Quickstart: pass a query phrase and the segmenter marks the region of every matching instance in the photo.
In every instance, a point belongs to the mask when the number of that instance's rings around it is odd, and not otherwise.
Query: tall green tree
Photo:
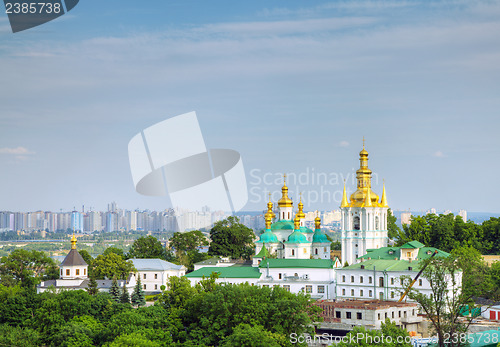
[[[176,232],[170,240],[169,249],[174,252],[179,263],[187,267],[188,271],[192,271],[195,263],[209,258],[209,254],[198,251],[200,247],[208,245],[208,240],[202,232],[198,230],[192,230],[194,231],[182,232]]]
[[[253,255],[255,250],[253,242],[255,235],[251,229],[239,223],[239,218],[231,216],[226,219],[215,223],[214,227],[211,229],[210,234],[211,241],[208,254],[214,256],[219,256],[235,258],[242,258],[249,259]]]
[[[396,239],[401,238],[402,234],[401,236],[402,231],[401,230],[397,224],[397,217],[394,216],[391,209],[389,207],[387,215],[387,223],[388,237],[391,239]]]
[[[122,257],[123,258],[125,258],[125,253],[122,249],[115,247],[108,247],[103,253],[105,256],[109,254],[110,253],[114,253]]]
[[[120,302],[121,296],[120,289],[115,275],[112,280],[112,284],[110,288],[109,292],[115,302]]]
[[[128,291],[126,287],[126,282],[124,282],[122,289],[122,293],[120,298],[120,302],[123,303],[130,303],[130,296]]]
[[[131,297],[131,304],[138,307],[143,306],[146,304],[144,291],[143,290],[141,282],[140,277],[139,277],[135,286],[133,293]]]
[[[86,289],[89,295],[96,295],[98,292],[98,285],[96,280],[94,276],[90,276],[89,279],[89,281]]]
[[[93,276],[97,279],[111,278],[115,277],[118,279],[127,279],[127,278],[131,272],[136,272],[135,268],[130,260],[125,260],[120,256],[112,252],[106,255],[101,255],[97,256],[93,262],[92,268],[92,272]]]
[[[150,235],[146,237],[141,237],[134,241],[127,254],[127,258],[131,258],[148,259],[157,258],[166,260],[170,260],[172,259],[171,255],[161,243],[153,236]]]
[[[488,220],[483,222],[482,226],[484,238],[483,242],[485,243],[485,251],[489,254],[500,254],[500,218],[493,218],[493,217]]]

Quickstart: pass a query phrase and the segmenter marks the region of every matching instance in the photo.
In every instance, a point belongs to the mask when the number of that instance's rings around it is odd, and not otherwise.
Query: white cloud
[[[445,157],[445,154],[441,151],[437,151],[433,153],[433,156],[436,157],[440,158]]]
[[[339,144],[340,147],[348,147],[350,145],[349,142],[344,140],[345,141],[341,141]]]
[[[15,155],[17,159],[21,158],[25,159],[24,156],[27,155],[35,154],[34,152],[30,151],[24,147],[23,147],[19,146],[21,147],[11,148],[6,147],[0,148],[0,154]]]

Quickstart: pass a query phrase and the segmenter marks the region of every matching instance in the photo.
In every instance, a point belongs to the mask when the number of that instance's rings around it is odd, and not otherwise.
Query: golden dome
[[[300,219],[296,217],[295,216],[294,223],[294,230],[299,230],[300,228]]]
[[[296,215],[297,218],[301,219],[305,218],[305,213],[303,211],[304,204],[302,202],[302,194],[300,194],[300,201],[298,205],[299,211],[298,209],[298,213]]]
[[[266,230],[270,230],[271,228],[271,223],[272,219],[267,216],[265,218],[265,222]]]
[[[286,185],[286,173],[284,176],[284,184],[282,188],[282,196],[280,200],[278,202],[278,206],[281,207],[291,207],[293,206],[293,202],[288,196],[288,188]]]
[[[275,215],[273,211],[273,203],[271,201],[271,193],[269,193],[269,202],[267,204],[268,209],[265,215],[264,216],[266,219],[266,221],[268,217],[271,221],[275,218]]]
[[[74,233],[73,232],[73,236],[71,240],[71,249],[76,249],[76,246],[77,238],[76,238]]]
[[[315,227],[316,231],[317,229],[321,229],[321,219],[318,214],[317,217],[315,219]]]
[[[379,206],[379,196],[371,190],[371,179],[372,171],[368,167],[368,153],[365,148],[365,141],[363,137],[363,148],[360,154],[360,168],[356,171],[357,185],[357,189],[350,197],[350,202],[349,206],[354,206],[358,207],[365,206]],[[366,203],[366,198],[368,194],[371,203]]]

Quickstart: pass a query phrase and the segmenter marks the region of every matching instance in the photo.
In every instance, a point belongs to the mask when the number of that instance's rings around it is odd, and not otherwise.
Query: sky
[[[500,169],[500,34],[500,1],[259,1],[172,1],[84,0],[66,15],[43,25],[13,34],[3,9],[0,18],[0,210],[19,211],[88,209],[105,210],[108,203],[115,200],[120,208],[162,210],[171,206],[168,197],[142,196],[135,191],[128,159],[128,143],[138,132],[165,119],[196,110],[206,147],[238,150],[245,168],[249,194],[245,210],[264,210],[268,191],[274,192],[273,200],[278,199],[282,172],[290,175],[289,190],[295,202],[302,191],[305,210],[338,210],[344,177],[349,194],[356,189],[351,176],[359,166],[358,158],[364,136],[374,176],[371,188],[380,195],[385,180],[388,203],[394,209],[500,212],[500,185],[495,178]]]

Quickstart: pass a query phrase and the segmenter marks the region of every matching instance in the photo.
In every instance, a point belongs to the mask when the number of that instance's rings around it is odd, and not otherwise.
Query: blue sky
[[[144,128],[178,114],[196,110],[207,147],[236,149],[242,154],[251,193],[246,210],[265,209],[265,190],[277,191],[279,184],[264,184],[263,177],[278,177],[282,172],[310,178],[290,185],[294,199],[303,190],[307,209],[337,209],[342,179],[356,169],[364,135],[370,156],[370,167],[378,176],[373,188],[379,195],[385,178],[389,204],[394,209],[424,210],[433,207],[439,209],[500,212],[500,186],[496,181],[496,172],[500,171],[499,154],[500,92],[500,2],[496,1],[175,1],[107,1],[85,0],[63,17],[27,31],[11,34],[6,15],[0,15],[0,100],[0,210],[68,210],[83,205],[103,210],[111,200],[124,208],[162,209],[168,207],[168,199],[141,196],[135,192],[129,169],[127,146],[130,139]],[[333,179],[326,184],[312,184],[313,173],[325,173]]]

